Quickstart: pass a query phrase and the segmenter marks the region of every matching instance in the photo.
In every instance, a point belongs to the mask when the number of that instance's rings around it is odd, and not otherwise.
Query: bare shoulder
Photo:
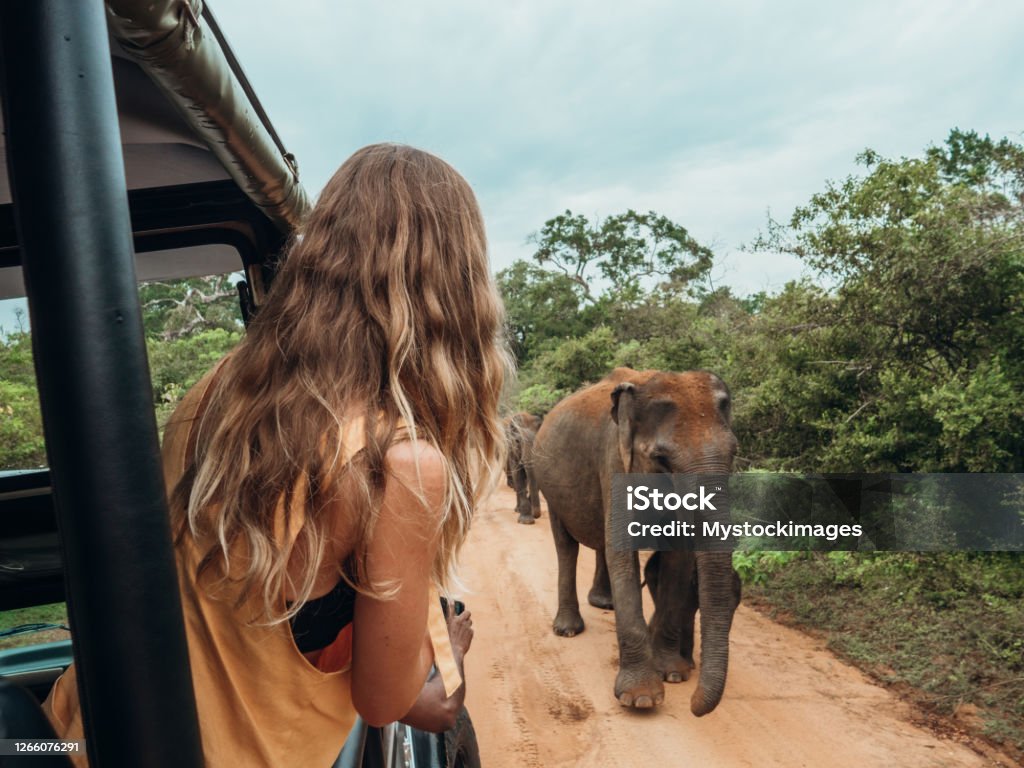
[[[386,460],[389,473],[388,492],[392,492],[392,486],[399,486],[393,489],[398,493],[411,494],[430,507],[439,511],[443,504],[447,485],[447,476],[444,458],[438,449],[423,440],[416,441],[402,440],[393,444],[387,451]]]
[[[445,464],[441,451],[426,441],[421,439],[414,442],[410,440],[400,440],[393,443],[389,448],[386,454],[386,459],[388,466],[392,473],[404,477],[414,477],[418,474],[426,478],[435,476],[443,481],[445,470]]]

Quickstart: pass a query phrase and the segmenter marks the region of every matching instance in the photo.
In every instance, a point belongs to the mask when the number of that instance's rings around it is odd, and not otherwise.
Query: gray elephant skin
[[[521,412],[505,418],[505,430],[507,446],[506,472],[508,485],[515,490],[517,499],[516,510],[518,514],[517,522],[532,525],[540,515],[540,503],[537,483],[532,463],[532,455],[535,438],[542,423],[542,418],[526,412]]]
[[[707,371],[666,372],[617,368],[603,380],[564,399],[545,418],[534,443],[533,467],[547,503],[558,563],[558,609],[552,626],[556,634],[570,637],[584,630],[576,588],[576,565],[580,543],[595,550],[597,563],[588,601],[599,608],[614,608],[620,660],[613,693],[622,705],[648,709],[664,701],[664,683],[685,681],[695,666],[692,654],[694,613],[700,607],[701,665],[699,680],[691,699],[691,711],[699,717],[712,711],[720,702],[725,686],[732,619],[739,600],[739,583],[728,552],[658,552],[644,568],[656,607],[648,628],[643,614],[638,552],[612,550],[609,529],[612,475],[623,473],[691,473],[724,474],[730,472],[737,445],[731,429],[731,401],[728,389],[719,377]]]

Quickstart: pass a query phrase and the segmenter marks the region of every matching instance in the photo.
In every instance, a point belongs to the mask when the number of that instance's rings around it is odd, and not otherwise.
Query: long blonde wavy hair
[[[196,435],[194,453],[170,501],[178,535],[192,535],[202,554],[197,571],[218,573],[239,606],[259,592],[265,622],[288,620],[310,597],[338,524],[330,518],[340,509],[351,533],[349,556],[339,567],[339,576],[361,591],[383,595],[382,586],[368,583],[364,560],[388,477],[386,453],[403,425],[412,439],[428,442],[441,455],[448,480],[432,577],[441,589],[447,588],[476,503],[490,488],[501,467],[504,441],[497,405],[509,359],[500,338],[504,311],[488,269],[484,226],[477,201],[468,183],[447,163],[428,153],[403,145],[377,144],[359,150],[335,172],[292,246],[244,339],[230,355],[212,385]],[[365,446],[350,462],[342,450],[347,430],[362,429]],[[306,565],[303,578],[293,581],[287,564],[296,553]],[[293,544],[280,541],[280,524],[300,526]],[[282,603],[286,587],[295,596],[289,607]]]

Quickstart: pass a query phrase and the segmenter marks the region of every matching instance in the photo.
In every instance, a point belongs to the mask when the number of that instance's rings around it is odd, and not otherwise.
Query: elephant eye
[[[672,470],[668,455],[664,453],[657,452],[651,455],[652,460],[657,464],[659,468],[665,472],[670,473]]]

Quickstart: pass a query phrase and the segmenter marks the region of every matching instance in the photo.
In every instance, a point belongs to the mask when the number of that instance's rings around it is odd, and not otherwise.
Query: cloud
[[[1024,64],[1018,31],[1024,27],[1024,5],[1017,0],[964,3],[959,0],[865,0],[842,4],[811,1],[726,0],[715,4],[644,0],[579,3],[542,0],[416,2],[408,0],[340,4],[331,0],[211,0],[212,9],[287,147],[298,156],[305,186],[315,195],[344,158],[361,145],[380,140],[401,140],[436,152],[453,163],[474,185],[484,210],[496,270],[532,253],[525,237],[567,207],[597,218],[632,208],[656,210],[680,222],[720,257],[714,273],[743,292],[776,287],[802,272],[795,259],[740,251],[764,226],[767,211],[782,219],[831,179],[854,173],[853,157],[867,145],[888,156],[910,156],[943,139],[954,126],[1022,140],[1024,93],[1015,81]],[[11,326],[12,316],[0,306],[0,324]]]
[[[1011,78],[1024,64],[1017,32],[1024,24],[1024,6],[1011,0],[976,5],[943,0],[896,3],[880,0],[852,3],[729,1],[712,5],[666,2],[454,2],[423,4],[408,0],[342,5],[330,2],[214,0],[214,10],[279,132],[300,161],[306,186],[315,193],[344,158],[360,145],[381,140],[401,140],[439,153],[464,173],[477,190],[489,229],[495,268],[531,254],[524,238],[565,208],[603,217],[631,207],[656,210],[677,220],[721,254],[727,281],[752,291],[800,274],[799,264],[738,251],[763,227],[767,210],[782,218],[830,179],[852,173],[854,156],[866,146],[894,156],[917,154],[956,126],[1019,138],[1024,97]]]

